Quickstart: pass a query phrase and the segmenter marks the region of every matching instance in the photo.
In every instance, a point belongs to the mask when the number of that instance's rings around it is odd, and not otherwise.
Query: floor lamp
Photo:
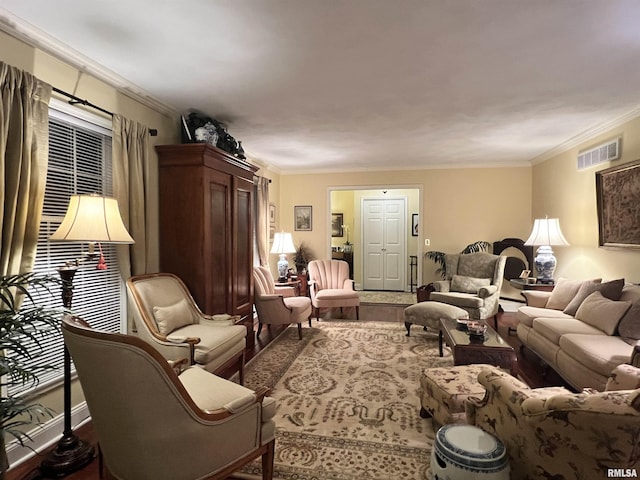
[[[95,195],[72,195],[63,222],[50,238],[51,241],[81,242],[89,242],[89,252],[80,258],[64,263],[66,264],[57,270],[62,280],[62,298],[64,306],[68,311],[72,308],[73,286],[73,279],[81,264],[100,255],[96,268],[101,270],[108,269],[101,251],[100,243],[110,243],[129,244],[134,242],[123,224],[116,199]],[[62,437],[58,442],[55,449],[43,460],[40,466],[41,472],[47,475],[60,477],[80,469],[92,461],[95,455],[93,446],[78,438],[74,433],[71,426],[71,358],[65,344],[64,349],[64,428]],[[99,248],[99,253],[94,251],[96,242]]]

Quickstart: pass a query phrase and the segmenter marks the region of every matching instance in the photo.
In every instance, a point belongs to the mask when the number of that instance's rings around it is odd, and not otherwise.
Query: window
[[[49,238],[62,221],[71,195],[97,193],[104,195],[112,195],[111,140],[110,124],[100,125],[56,109],[52,101],[49,124],[49,159],[44,204],[34,271],[57,275],[56,269],[68,261],[80,258],[87,247],[84,243],[48,242]],[[114,245],[101,245],[109,269],[105,270],[96,270],[96,260],[89,260],[79,267],[74,279],[72,310],[90,323],[92,327],[110,331],[120,331],[120,319],[124,317],[123,287],[117,264],[116,249]],[[57,368],[40,376],[40,388],[62,379],[63,341],[60,334],[41,342],[43,353],[34,362],[56,366]],[[52,291],[51,294],[40,295],[37,302],[48,307],[62,307],[61,291]],[[10,393],[17,394],[27,391],[28,387],[12,387]]]

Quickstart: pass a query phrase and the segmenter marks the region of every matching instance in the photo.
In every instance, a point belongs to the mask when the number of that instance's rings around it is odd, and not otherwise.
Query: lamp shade
[[[568,246],[569,244],[563,235],[561,231],[558,218],[546,218],[542,219],[535,219],[533,228],[529,238],[525,241],[525,245],[550,246]]]
[[[71,195],[67,211],[61,224],[50,238],[51,241],[92,242],[130,244],[134,242],[123,223],[116,198],[93,195]]]
[[[283,254],[290,253],[294,253],[296,250],[292,238],[292,234],[287,232],[280,232],[274,234],[274,239],[272,247],[270,253]]]

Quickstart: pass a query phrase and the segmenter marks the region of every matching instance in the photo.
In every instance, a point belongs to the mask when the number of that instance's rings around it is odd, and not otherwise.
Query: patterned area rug
[[[274,477],[281,480],[430,479],[430,453],[434,436],[431,421],[419,418],[419,376],[423,368],[453,364],[447,349],[443,358],[438,357],[437,336],[422,332],[408,337],[402,324],[386,322],[357,322],[325,320],[303,329],[303,340],[298,340],[296,328],[290,327],[246,366],[245,385],[251,389],[263,385],[272,387],[272,395],[279,402],[276,415],[277,435]],[[255,461],[234,478],[260,478],[260,461]]]
[[[388,304],[411,305],[417,302],[417,293],[384,291],[358,291],[361,303],[381,303]]]

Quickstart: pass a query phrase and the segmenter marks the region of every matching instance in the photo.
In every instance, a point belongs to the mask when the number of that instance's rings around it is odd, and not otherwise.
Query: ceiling
[[[249,156],[286,174],[325,171],[407,169],[440,167],[528,165],[597,131],[600,127],[640,113],[640,2],[636,0],[193,0],[112,0],[104,3],[81,0],[0,0],[0,29],[11,23],[56,47],[84,61],[85,69],[109,78],[140,97],[146,97],[181,115],[195,109],[224,122]]]

